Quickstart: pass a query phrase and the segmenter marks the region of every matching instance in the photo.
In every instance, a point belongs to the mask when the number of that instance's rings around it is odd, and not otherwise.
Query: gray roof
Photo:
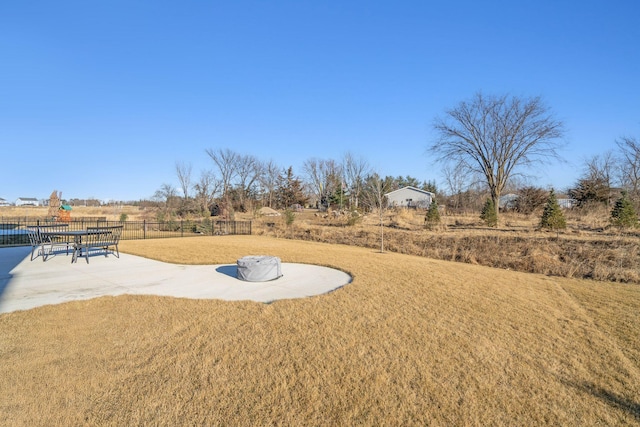
[[[404,190],[412,190],[421,193],[425,195],[435,196],[435,194],[431,192],[424,190],[411,186],[406,186],[390,192],[384,194],[387,195]]]

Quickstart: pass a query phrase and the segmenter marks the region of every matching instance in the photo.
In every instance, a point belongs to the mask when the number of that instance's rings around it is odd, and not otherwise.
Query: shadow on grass
[[[592,383],[586,382],[580,383],[576,383],[572,381],[563,380],[562,382],[585,393],[587,393],[616,408],[633,416],[636,420],[640,420],[640,403],[602,388]]]

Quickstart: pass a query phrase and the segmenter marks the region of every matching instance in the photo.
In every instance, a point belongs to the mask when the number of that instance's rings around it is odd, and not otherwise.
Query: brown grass
[[[0,315],[0,411],[4,425],[484,425],[628,425],[640,423],[640,286],[534,275],[354,247],[253,236],[123,241],[122,251],[180,263],[229,263],[243,255],[264,253],[280,256],[284,262],[305,262],[336,267],[353,274],[353,283],[331,294],[270,304],[132,296],[106,297]]]
[[[72,208],[71,215],[72,218],[90,217],[104,217],[109,221],[114,221],[119,220],[121,214],[126,214],[129,221],[140,221],[146,219],[155,219],[155,211],[151,208],[146,209],[127,205],[117,206],[87,207],[83,206],[76,206]],[[33,220],[46,218],[48,214],[48,207],[38,206],[0,206],[0,218],[19,218]]]
[[[604,210],[600,216],[593,214],[581,216],[571,213],[571,221],[568,228],[558,233],[538,230],[537,225],[540,219],[534,215],[503,214],[503,225],[498,229],[484,227],[477,215],[455,216],[444,216],[441,225],[431,230],[426,230],[424,226],[424,212],[400,210],[387,212],[384,222],[385,250],[443,260],[463,262],[525,272],[565,277],[571,277],[628,283],[640,283],[640,232],[636,230],[620,230],[607,224]],[[357,225],[347,225],[347,218],[330,216],[323,218],[306,214],[298,217],[292,226],[288,227],[273,219],[260,218],[255,221],[253,229],[256,234],[329,243],[338,243],[380,249],[380,228],[374,215],[367,216]],[[264,226],[267,222],[275,225]]]

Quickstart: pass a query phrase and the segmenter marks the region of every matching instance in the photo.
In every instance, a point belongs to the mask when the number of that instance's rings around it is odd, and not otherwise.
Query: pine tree
[[[430,205],[426,214],[425,219],[425,225],[428,229],[432,229],[435,225],[439,224],[441,220],[440,218],[438,206],[437,201],[433,200]]]
[[[492,199],[488,198],[486,201],[481,212],[480,218],[485,222],[487,226],[492,227],[497,227],[497,214],[495,205]]]
[[[291,208],[291,206],[295,204],[306,205],[308,199],[304,194],[302,181],[294,175],[292,167],[289,167],[285,172],[278,177],[277,184],[274,194],[277,208],[286,209]]]
[[[621,227],[638,227],[638,217],[631,201],[628,196],[627,192],[623,191],[621,197],[616,202],[611,212],[611,216],[610,220],[613,225]]]
[[[553,189],[551,189],[545,206],[542,215],[540,223],[540,227],[552,230],[566,229],[566,222],[564,214],[559,205]]]

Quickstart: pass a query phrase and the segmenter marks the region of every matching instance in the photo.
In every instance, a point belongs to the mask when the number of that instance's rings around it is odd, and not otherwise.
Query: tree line
[[[442,165],[444,191],[440,192],[434,181],[421,181],[410,176],[384,177],[372,169],[366,159],[347,152],[341,159],[310,158],[303,163],[300,173],[296,173],[291,165],[284,168],[271,161],[263,161],[250,154],[243,154],[227,148],[207,149],[205,154],[212,160],[212,168],[195,177],[190,163],[176,162],[175,169],[180,188],[164,183],[154,195],[154,200],[165,207],[165,213],[184,216],[213,214],[232,218],[235,212],[248,212],[264,206],[276,209],[290,209],[296,206],[312,206],[320,209],[371,210],[384,206],[384,194],[407,185],[433,192],[447,208],[480,210],[483,205],[481,195],[486,195],[495,207],[496,225],[499,220],[500,197],[508,190],[519,192],[517,208],[526,213],[538,208],[547,200],[549,190],[521,184],[525,169],[554,160],[562,160],[558,154],[566,132],[564,123],[556,118],[550,107],[539,97],[495,96],[479,93],[448,110],[433,122],[434,138],[428,149],[434,160]],[[625,136],[616,141],[616,149],[586,160],[585,169],[574,186],[566,191],[579,207],[585,208],[594,203],[612,205],[623,189],[633,204],[640,204],[640,143],[635,137]]]
[[[366,159],[347,152],[341,160],[310,158],[303,163],[301,173],[296,174],[292,166],[282,167],[271,160],[265,162],[250,154],[242,154],[228,148],[206,149],[206,153],[212,162],[212,168],[194,176],[191,163],[176,162],[175,171],[179,187],[164,183],[155,193],[153,199],[157,205],[163,207],[163,215],[196,216],[217,215],[232,219],[236,212],[251,212],[263,206],[278,210],[313,207],[323,210],[329,209],[366,211],[378,208],[384,204],[384,194],[399,188],[411,186],[436,193],[435,181],[422,181],[410,176],[382,177],[371,167]]]

